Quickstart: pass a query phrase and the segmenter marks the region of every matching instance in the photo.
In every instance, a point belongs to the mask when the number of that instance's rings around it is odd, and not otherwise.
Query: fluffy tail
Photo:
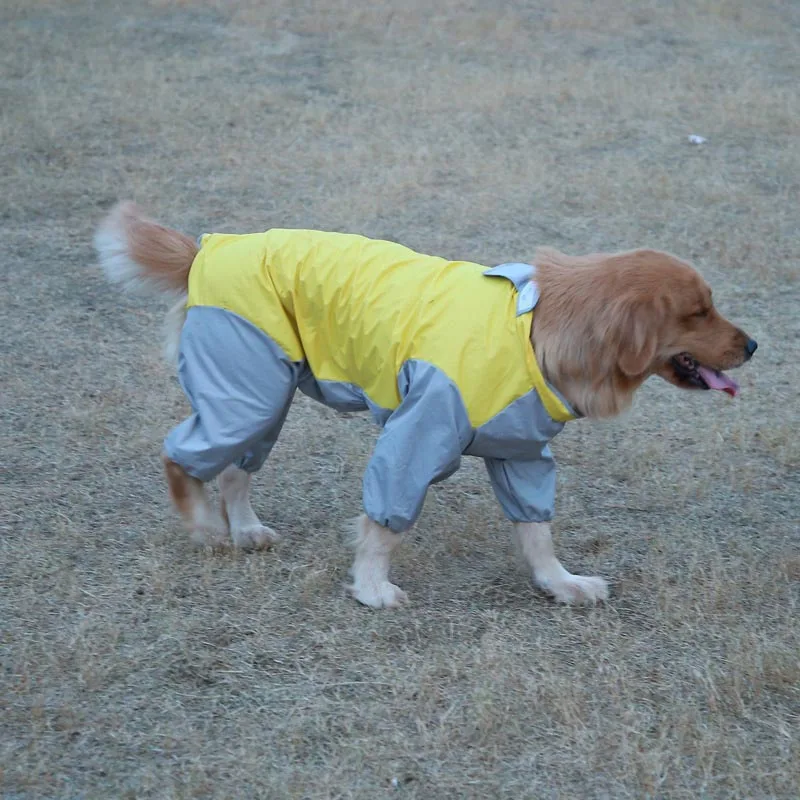
[[[123,290],[138,292],[145,287],[168,293],[185,293],[188,286],[188,278],[192,263],[198,251],[196,244],[191,238],[179,232],[162,226],[147,218],[137,206],[129,201],[116,205],[98,227],[94,240],[100,263],[109,281],[122,286]]]
[[[122,287],[125,291],[138,292],[149,289],[173,295],[177,299],[167,315],[165,330],[166,338],[165,355],[169,361],[176,363],[180,333],[185,317],[185,307],[189,273],[199,248],[191,238],[177,231],[164,227],[149,219],[132,202],[124,202],[115,206],[99,226],[94,237],[94,244],[102,267],[109,281]]]

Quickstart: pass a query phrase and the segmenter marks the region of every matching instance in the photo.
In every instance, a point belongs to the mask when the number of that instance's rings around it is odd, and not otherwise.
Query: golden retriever
[[[555,556],[546,501],[540,503],[537,486],[529,501],[526,475],[534,475],[547,495],[552,461],[545,442],[563,425],[543,416],[545,431],[529,460],[517,457],[525,448],[512,442],[516,460],[491,452],[492,442],[515,437],[507,431],[477,448],[478,424],[467,420],[468,404],[438,367],[436,342],[426,353],[427,362],[400,388],[398,404],[374,402],[364,388],[390,357],[394,343],[382,337],[425,314],[452,314],[450,308],[403,286],[419,279],[415,258],[484,292],[486,305],[528,293],[531,302],[487,332],[480,301],[440,333],[442,353],[463,338],[464,352],[455,354],[468,382],[486,380],[471,402],[491,409],[490,395],[501,393],[506,382],[522,385],[540,405],[546,399],[576,416],[599,418],[615,415],[630,406],[635,391],[654,374],[686,390],[721,390],[735,396],[739,386],[722,371],[742,366],[756,351],[756,342],[716,311],[709,286],[690,265],[669,254],[647,249],[572,258],[549,248],[537,250],[532,266],[516,264],[499,273],[515,286],[487,279],[474,265],[421,256],[390,243],[303,231],[304,239],[318,243],[301,251],[305,270],[283,293],[263,247],[257,269],[229,257],[245,250],[228,249],[227,272],[210,272],[200,256],[218,246],[244,247],[245,237],[213,239],[201,249],[192,239],[149,220],[131,203],[116,207],[99,227],[94,241],[108,279],[130,288],[142,283],[178,295],[168,319],[168,350],[182,362],[208,358],[217,347],[219,368],[229,376],[213,385],[217,397],[210,401],[182,371],[182,380],[195,410],[186,437],[196,436],[204,413],[227,414],[225,436],[241,415],[258,413],[263,375],[292,376],[282,403],[288,403],[297,386],[334,407],[350,408],[351,396],[338,401],[345,389],[376,413],[385,430],[403,430],[382,451],[378,478],[365,476],[365,491],[382,493],[387,482],[396,495],[422,479],[404,523],[392,524],[389,513],[364,513],[357,522],[350,592],[360,603],[377,608],[398,606],[408,598],[389,578],[389,558],[418,512],[427,484],[452,474],[462,452],[484,456],[537,586],[563,603],[594,603],[608,598],[608,583],[601,578],[570,574]],[[165,444],[164,463],[171,498],[198,543],[269,547],[278,536],[258,519],[248,500],[250,477],[266,456],[238,460],[255,439],[238,432],[228,449],[217,448],[212,466],[191,468]],[[206,315],[187,333],[187,292],[203,293],[214,279],[222,296],[248,269],[269,304],[277,297],[291,333],[274,333],[283,350],[268,341],[271,323],[260,324],[260,331],[242,328],[224,344]],[[385,292],[369,283],[370,301],[358,307],[345,300],[340,285],[308,320],[299,320],[298,306],[320,272],[351,282],[372,268],[377,281],[384,267],[348,262],[344,257],[315,255],[331,241],[337,253],[385,252],[393,282]],[[375,339],[364,344],[366,356],[335,382],[310,374],[303,348],[334,346],[311,342],[312,334],[349,339],[338,350],[354,349],[368,315],[392,315],[392,327],[374,323]],[[525,323],[524,352],[502,364],[483,362],[468,342],[476,329],[490,352],[495,330],[498,340]],[[264,364],[240,354],[240,338],[252,334],[267,343]],[[430,468],[423,456],[432,438],[456,457]],[[221,514],[210,506],[202,484],[217,475],[222,495]],[[406,411],[421,375],[439,390],[422,392],[417,416]],[[279,408],[269,430],[267,454],[286,412]],[[283,258],[297,246],[297,232],[283,232]],[[228,384],[256,399],[225,398]],[[283,341],[296,333],[301,355],[289,358],[292,346]],[[212,434],[204,434],[203,445],[191,444],[201,462]],[[420,324],[409,334],[417,344],[425,338]],[[450,283],[454,305],[460,301],[458,283]],[[516,428],[524,428],[528,421],[517,418]]]

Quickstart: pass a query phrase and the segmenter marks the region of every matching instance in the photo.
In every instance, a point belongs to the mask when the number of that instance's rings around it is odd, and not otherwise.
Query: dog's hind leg
[[[224,519],[209,503],[202,481],[187,474],[181,466],[163,454],[162,456],[170,496],[190,532],[192,542],[200,546],[226,546],[229,542],[228,527]]]
[[[243,549],[267,549],[280,538],[272,529],[262,524],[251,505],[249,495],[251,474],[234,465],[230,465],[217,477],[221,493],[221,503],[222,515],[227,521],[234,545]]]
[[[351,568],[352,584],[347,587],[349,592],[358,602],[373,608],[395,608],[408,601],[408,597],[404,591],[389,581],[389,570],[391,553],[401,543],[403,536],[395,533],[371,520],[365,514],[357,520],[354,539],[355,559]]]
[[[188,310],[180,341],[179,379],[192,407],[192,414],[172,429],[164,440],[165,464],[172,496],[197,542],[209,539],[216,544],[218,528],[229,530],[235,545],[247,548],[265,548],[276,539],[274,533],[260,523],[249,503],[249,475],[261,467],[275,442],[288,412],[296,387],[301,364],[291,361],[276,344],[252,324],[222,309],[211,307],[193,307]],[[210,509],[202,483],[219,477],[224,513]]]

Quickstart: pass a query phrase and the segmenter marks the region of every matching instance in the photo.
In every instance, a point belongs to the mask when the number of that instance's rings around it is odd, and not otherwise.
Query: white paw
[[[232,529],[231,534],[234,546],[246,550],[268,549],[275,543],[280,540],[280,537],[275,531],[268,527],[261,524],[253,524],[236,529]]]
[[[593,605],[601,601],[607,601],[609,594],[608,582],[601,577],[573,575],[568,572],[566,576],[560,576],[556,579],[540,578],[535,578],[536,585],[550,595],[558,602],[573,605]]]
[[[230,538],[227,527],[221,519],[218,523],[211,523],[197,524],[193,526],[190,532],[191,542],[198,547],[205,547],[220,548],[230,546]]]
[[[352,597],[362,604],[376,609],[387,608],[397,608],[408,601],[408,596],[403,590],[388,581],[370,582],[362,584],[353,584],[347,587]]]

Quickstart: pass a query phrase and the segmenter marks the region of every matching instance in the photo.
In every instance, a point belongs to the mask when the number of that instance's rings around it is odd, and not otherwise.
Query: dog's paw
[[[231,541],[227,527],[220,519],[219,523],[199,524],[193,526],[190,532],[190,538],[193,545],[199,548],[204,548],[208,547],[216,549],[230,547]]]
[[[262,524],[254,524],[235,529],[231,528],[231,536],[235,547],[245,550],[253,550],[268,549],[274,544],[280,540],[280,536],[272,529]]]
[[[372,582],[358,585],[354,583],[346,588],[352,597],[360,603],[375,609],[388,608],[396,608],[408,602],[408,596],[403,590],[388,581]]]
[[[599,577],[574,575],[567,573],[567,575],[554,580],[536,578],[535,581],[538,587],[554,598],[558,602],[570,605],[594,605],[599,602],[606,601],[609,595],[609,587],[607,581]]]

